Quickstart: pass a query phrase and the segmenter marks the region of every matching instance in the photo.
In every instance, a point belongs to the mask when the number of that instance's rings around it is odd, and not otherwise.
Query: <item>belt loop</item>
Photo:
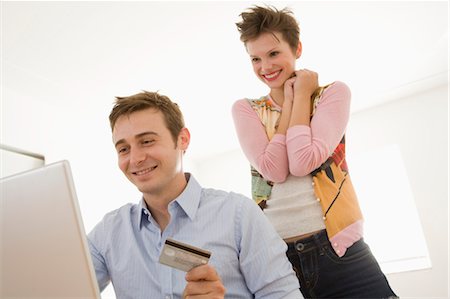
[[[329,243],[327,235],[326,230],[324,230],[314,235],[314,242],[319,250],[320,254],[323,255],[325,251],[325,250],[328,246]]]

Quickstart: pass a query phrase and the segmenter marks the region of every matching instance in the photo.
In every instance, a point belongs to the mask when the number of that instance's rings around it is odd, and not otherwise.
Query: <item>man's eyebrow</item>
[[[159,134],[153,131],[148,131],[140,133],[136,135],[135,134],[135,138],[138,138],[143,137],[147,135],[154,135],[158,136]]]
[[[151,131],[145,131],[147,132],[143,132],[138,134],[133,137],[138,138],[139,138],[143,137],[147,135],[154,135],[158,136],[159,134],[155,132]],[[121,144],[126,143],[125,139],[121,139],[119,140],[115,143],[115,147],[116,147]]]

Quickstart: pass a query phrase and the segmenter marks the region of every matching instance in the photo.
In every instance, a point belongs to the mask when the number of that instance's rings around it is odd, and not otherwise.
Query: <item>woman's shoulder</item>
[[[232,106],[232,110],[233,114],[244,110],[248,110],[250,107],[249,100],[246,98],[242,98],[244,99],[240,99],[234,102]]]
[[[267,96],[263,96],[255,99],[245,98],[243,98],[238,100],[233,103],[232,108],[233,113],[237,113],[241,111],[248,111],[253,110],[252,106],[267,105],[268,105],[268,98]]]
[[[351,95],[351,91],[348,85],[345,83],[341,81],[335,81],[329,84],[324,87],[324,93],[331,93],[336,94],[334,93],[344,94],[349,96]]]
[[[270,101],[270,97],[266,95],[256,98],[242,98],[234,102],[234,105],[239,105],[253,103],[257,103],[265,101]]]
[[[243,98],[239,99],[233,103],[233,107],[236,106],[248,105],[249,99],[247,98]]]
[[[351,98],[351,93],[350,89],[347,84],[341,81],[335,81],[331,83],[322,87],[323,89],[320,96],[314,104],[318,106],[323,103],[342,102],[350,102]]]

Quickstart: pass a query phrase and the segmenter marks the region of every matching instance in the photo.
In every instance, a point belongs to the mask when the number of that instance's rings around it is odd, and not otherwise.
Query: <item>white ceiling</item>
[[[144,90],[157,90],[169,96],[181,106],[192,135],[191,152],[194,156],[208,155],[238,147],[230,112],[232,102],[243,97],[256,97],[267,93],[266,87],[253,76],[250,63],[235,26],[241,11],[257,2],[225,1],[175,2],[11,2],[1,1],[2,87],[37,101],[72,107],[75,113],[83,113],[86,117],[85,121],[93,126],[104,125],[115,96],[126,96]],[[401,96],[448,82],[448,1],[428,2],[406,1],[384,2],[297,1],[287,2],[268,2],[280,8],[290,6],[300,22],[303,53],[297,66],[317,70],[321,85],[336,80],[345,81],[353,91],[352,111],[356,111]]]

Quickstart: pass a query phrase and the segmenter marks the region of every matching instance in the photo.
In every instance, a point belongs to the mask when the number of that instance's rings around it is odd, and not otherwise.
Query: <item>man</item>
[[[285,254],[287,247],[266,219],[259,207],[242,195],[216,190],[202,188],[191,174],[183,172],[183,155],[189,146],[190,134],[184,123],[183,116],[177,105],[167,97],[154,92],[144,92],[128,97],[118,97],[110,116],[113,140],[118,156],[119,167],[128,179],[142,192],[143,196],[138,204],[128,204],[107,214],[88,236],[89,245],[99,285],[102,291],[111,280],[118,298],[221,298],[225,296],[235,298],[301,298],[298,281]],[[158,262],[164,243],[168,238],[200,247],[212,253],[208,264],[196,267],[186,273]]]

